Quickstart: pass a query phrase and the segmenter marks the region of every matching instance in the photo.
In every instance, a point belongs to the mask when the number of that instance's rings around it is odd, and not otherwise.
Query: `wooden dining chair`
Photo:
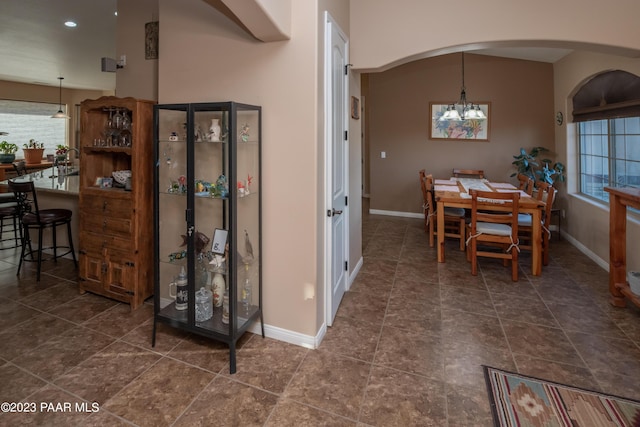
[[[437,220],[435,196],[434,195],[433,178],[431,174],[426,175],[423,169],[419,173],[424,202],[423,207],[425,218],[425,229],[429,234],[429,243],[430,247],[434,247],[435,241],[437,234]],[[459,246],[461,251],[465,251],[465,209],[461,208],[446,207],[444,212],[445,230],[445,237],[449,237],[459,239]]]
[[[534,186],[534,180],[530,177],[527,175],[521,173],[517,175],[517,178],[519,182],[519,186],[518,188],[526,193],[531,196],[533,192]]]
[[[484,172],[483,170],[469,169],[458,169],[454,168],[452,171],[453,178],[454,177],[458,178],[462,177],[466,177],[484,179],[485,177]]]
[[[537,200],[544,202],[545,206],[542,215],[541,223],[542,231],[542,263],[546,266],[549,262],[549,248],[551,232],[550,233],[551,217],[551,212],[555,194],[555,189],[552,185],[545,182],[537,182]],[[523,249],[532,250],[532,234],[533,230],[532,223],[532,216],[529,214],[518,214],[518,223],[520,239],[523,243],[519,246]]]
[[[470,192],[472,199],[471,222],[467,227],[468,231],[467,248],[467,257],[471,264],[472,275],[477,275],[477,256],[502,259],[506,265],[510,259],[512,270],[512,281],[518,281],[518,255],[519,251],[518,230],[518,207],[520,196],[520,192],[500,192],[472,190]],[[492,212],[483,211],[479,209],[478,202],[483,200],[503,204],[508,211]],[[498,245],[502,252],[486,249],[483,245],[494,246]],[[483,246],[480,250],[479,245]]]

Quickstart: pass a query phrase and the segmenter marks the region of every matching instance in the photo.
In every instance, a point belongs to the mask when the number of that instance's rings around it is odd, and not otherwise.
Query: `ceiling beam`
[[[291,16],[292,0],[220,0],[226,7],[242,24],[254,37],[261,41],[266,42],[289,40],[291,35]],[[210,0],[204,0],[210,3],[214,3]]]

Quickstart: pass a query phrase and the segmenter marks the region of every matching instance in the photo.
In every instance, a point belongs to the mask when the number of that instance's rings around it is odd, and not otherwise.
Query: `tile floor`
[[[228,374],[228,348],[160,325],[156,348],[151,348],[152,307],[149,303],[132,313],[127,306],[96,295],[77,295],[76,272],[68,261],[47,265],[40,284],[34,281],[34,270],[28,269],[16,279],[16,254],[10,250],[0,251],[0,402],[36,402],[36,413],[0,413],[0,425],[121,426],[191,426],[196,425],[277,426],[488,426],[492,424],[482,371],[482,364],[638,399],[640,395],[640,310],[634,307],[619,309],[608,305],[607,273],[565,241],[552,240],[552,261],[539,278],[529,277],[527,255],[522,255],[520,282],[511,283],[509,270],[496,260],[481,261],[480,273],[476,278],[454,242],[448,242],[446,264],[437,264],[435,251],[429,247],[420,220],[364,215],[364,264],[319,349],[311,350],[250,334],[241,339],[236,375]]]

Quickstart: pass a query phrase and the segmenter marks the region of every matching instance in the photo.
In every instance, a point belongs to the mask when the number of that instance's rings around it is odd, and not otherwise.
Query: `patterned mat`
[[[600,393],[538,379],[489,367],[483,365],[495,426],[503,427],[510,426],[523,426],[550,427],[554,426],[588,427],[611,426],[640,427],[640,402],[634,400]]]

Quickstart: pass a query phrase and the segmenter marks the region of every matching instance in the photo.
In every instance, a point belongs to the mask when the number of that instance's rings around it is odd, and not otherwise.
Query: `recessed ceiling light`
[[[77,26],[77,23],[73,21],[67,21],[63,24],[68,27],[73,28]]]

